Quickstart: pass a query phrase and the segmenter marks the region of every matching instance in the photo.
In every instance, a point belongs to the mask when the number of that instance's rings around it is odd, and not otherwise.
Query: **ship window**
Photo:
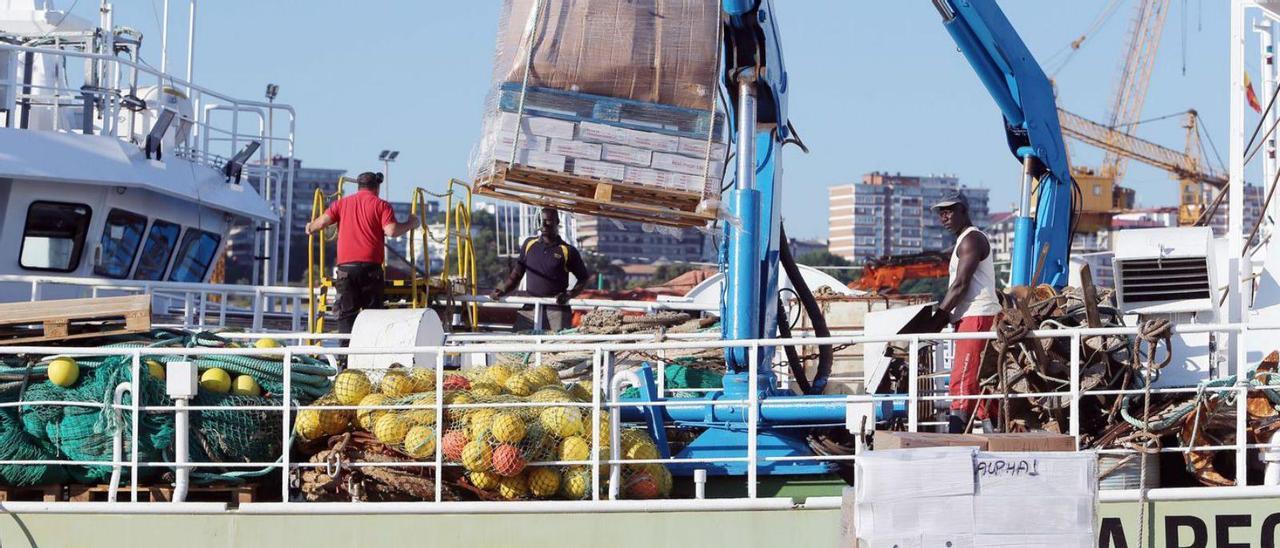
[[[183,237],[177,260],[169,276],[169,281],[184,282],[202,282],[209,269],[220,242],[220,236],[212,233],[195,229],[189,229]]]
[[[92,213],[91,207],[83,204],[38,201],[32,203],[28,210],[20,253],[20,264],[24,269],[63,272],[71,272],[78,267]]]
[[[137,269],[134,274],[134,279],[156,281],[162,280],[167,266],[177,245],[179,233],[181,232],[179,225],[161,220],[155,220],[152,225],[142,252]]]
[[[94,271],[96,275],[113,278],[125,278],[131,269],[147,223],[146,217],[118,209],[111,209],[105,223],[96,260]]]

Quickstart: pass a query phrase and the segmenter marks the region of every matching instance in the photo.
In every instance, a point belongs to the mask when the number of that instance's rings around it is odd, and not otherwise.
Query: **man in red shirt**
[[[357,177],[358,192],[334,202],[326,212],[306,226],[305,230],[308,235],[334,224],[338,224],[337,265],[335,283],[338,294],[335,306],[339,333],[350,333],[356,317],[364,309],[383,308],[385,239],[398,237],[421,225],[419,219],[412,214],[405,223],[397,222],[390,204],[378,196],[383,177],[380,173],[364,172]]]

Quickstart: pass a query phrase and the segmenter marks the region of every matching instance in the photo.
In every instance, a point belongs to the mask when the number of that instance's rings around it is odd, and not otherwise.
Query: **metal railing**
[[[602,447],[600,422],[609,416],[610,455],[592,451],[588,460],[528,462],[528,466],[589,466],[593,480],[590,501],[610,501],[620,498],[618,476],[623,466],[648,463],[675,464],[745,462],[746,499],[758,499],[758,468],[769,463],[810,461],[841,462],[855,461],[859,456],[761,456],[755,441],[761,427],[761,413],[775,407],[825,406],[898,401],[913,403],[956,399],[951,396],[931,396],[920,393],[919,372],[920,348],[929,342],[995,338],[993,333],[950,333],[933,335],[845,336],[806,339],[805,344],[905,343],[909,348],[909,393],[898,395],[858,395],[785,401],[759,397],[757,358],[764,348],[795,343],[787,340],[724,341],[688,339],[649,343],[624,337],[587,344],[564,344],[549,336],[538,342],[471,344],[464,337],[439,347],[349,349],[306,346],[259,349],[223,348],[154,348],[146,349],[34,347],[0,347],[0,355],[26,354],[84,356],[128,356],[132,364],[132,386],[137,386],[143,356],[272,355],[282,358],[285,395],[289,393],[295,356],[407,353],[433,353],[435,374],[435,403],[367,406],[297,405],[287,401],[279,405],[239,406],[186,406],[185,411],[279,411],[282,431],[280,460],[270,462],[206,463],[171,461],[141,461],[138,457],[138,415],[143,412],[177,412],[180,407],[113,403],[38,402],[47,405],[106,407],[132,414],[129,457],[107,461],[21,460],[0,461],[0,465],[97,465],[131,470],[130,492],[138,491],[138,471],[141,467],[252,469],[277,469],[281,475],[281,501],[286,506],[293,504],[290,477],[293,470],[321,467],[326,463],[292,462],[292,418],[302,410],[414,409],[435,411],[436,425],[443,425],[446,411],[501,407],[573,407],[590,411],[591,447]],[[650,402],[620,399],[621,388],[636,381],[629,373],[614,373],[615,359],[619,353],[717,349],[745,347],[751,357],[747,398],[715,400],[715,407],[745,410],[748,445],[743,455],[723,458],[626,460],[620,455],[622,409],[705,406],[701,399],[680,399]],[[591,352],[591,367],[588,377],[597,388],[590,402],[445,403],[446,354],[583,352]],[[1044,330],[1030,334],[1037,338],[1067,338],[1072,341],[1070,390],[1041,394],[1014,394],[1006,397],[1023,398],[1049,395],[1069,397],[1070,434],[1079,438],[1080,399],[1101,394],[1141,394],[1143,389],[1092,391],[1080,389],[1080,340],[1093,336],[1135,336],[1138,328],[1111,328]],[[1237,405],[1234,444],[1172,448],[1164,451],[1234,451],[1237,475],[1233,496],[1276,492],[1275,486],[1249,486],[1246,473],[1248,449],[1277,450],[1280,444],[1248,443],[1246,405]],[[1245,362],[1245,342],[1252,333],[1280,330],[1280,326],[1216,325],[1177,325],[1175,333],[1233,333],[1238,338],[1236,384],[1210,389],[1219,393],[1236,393],[1237,401],[1244,402],[1251,390],[1274,390],[1280,387],[1252,386],[1246,380],[1251,369]],[[351,463],[357,467],[398,467],[427,468],[438,472],[461,464],[446,462],[440,449],[429,459],[403,463]],[[1213,491],[1218,488],[1151,490],[1151,498],[1196,498],[1196,493]],[[908,405],[908,430],[916,431],[921,425],[917,405]],[[1206,389],[1188,388],[1152,388],[1152,394],[1188,393]],[[434,428],[435,448],[443,448],[443,428]],[[436,482],[434,503],[443,503],[442,482]],[[1122,492],[1105,495],[1114,500],[1126,500],[1135,494]],[[967,399],[1001,399],[1003,395],[963,396]],[[613,477],[608,491],[601,490],[600,478]],[[32,406],[32,402],[14,402],[0,407]],[[699,509],[698,504],[678,503],[679,508]],[[378,511],[379,504],[368,504],[361,511]],[[1113,449],[1102,453],[1127,453],[1127,449]],[[295,333],[297,339],[314,337],[306,333]],[[704,509],[718,504],[707,500]]]
[[[0,81],[16,90],[15,103],[26,109],[44,109],[52,112],[53,126],[47,130],[68,133],[95,133],[132,141],[139,132],[145,133],[151,129],[136,127],[140,114],[129,110],[135,98],[130,96],[150,84],[158,90],[175,90],[191,101],[193,118],[188,118],[179,112],[175,124],[189,123],[193,129],[191,135],[177,143],[175,154],[196,163],[218,169],[250,141],[283,143],[290,160],[294,151],[295,111],[291,106],[269,102],[238,99],[163,72],[144,63],[115,56],[75,50],[45,47],[32,47],[0,43],[0,51],[33,59],[54,59],[57,65],[67,67],[72,59],[94,68],[100,79],[97,86],[82,86],[71,80],[70,74],[81,74],[76,71],[60,71],[61,81],[53,86],[22,82],[16,73],[17,63],[9,63],[9,73],[0,75]],[[280,114],[290,127],[286,136],[275,136],[267,121]],[[259,153],[261,165],[245,165],[245,173],[265,172],[269,169],[263,148]],[[88,124],[63,126],[64,114],[76,114]],[[258,123],[242,129],[242,116],[256,118]],[[215,113],[230,113],[229,121],[215,122]],[[85,109],[92,109],[98,116],[87,116]],[[126,123],[120,124],[123,114],[130,114]]]

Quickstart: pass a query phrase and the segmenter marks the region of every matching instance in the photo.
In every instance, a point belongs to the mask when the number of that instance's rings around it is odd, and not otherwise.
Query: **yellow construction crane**
[[[1107,126],[1094,122],[1065,110],[1059,109],[1060,123],[1065,135],[1103,150],[1109,157],[1113,156],[1124,161],[1135,160],[1168,172],[1180,183],[1180,204],[1179,214],[1180,224],[1193,224],[1201,216],[1205,203],[1205,184],[1220,190],[1227,184],[1228,178],[1216,173],[1201,159],[1197,114],[1194,110],[1188,111],[1185,125],[1186,133],[1186,151],[1182,152],[1159,145]],[[1114,173],[1091,174],[1081,170],[1076,174],[1080,180],[1101,179],[1098,184],[1105,186],[1109,181],[1114,181]],[[1086,185],[1085,191],[1086,197],[1090,194]]]
[[[1136,124],[1140,122],[1156,58],[1160,45],[1168,13],[1172,0],[1144,0],[1139,2],[1138,10],[1126,50],[1126,58],[1116,88],[1108,126],[1116,130],[1107,137],[1118,139],[1131,135]],[[1102,174],[1113,176],[1116,182],[1122,181],[1129,156],[1115,151],[1108,146],[1103,163]]]

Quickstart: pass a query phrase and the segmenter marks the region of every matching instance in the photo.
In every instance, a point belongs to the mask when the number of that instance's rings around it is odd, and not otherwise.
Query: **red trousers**
[[[950,374],[949,395],[979,395],[979,377],[983,354],[988,341],[984,340],[957,340],[955,344],[954,360]],[[950,408],[954,412],[961,412],[971,417],[976,407],[978,419],[992,418],[996,409],[994,400],[985,401],[970,399],[952,400]],[[959,333],[992,331],[995,316],[969,316],[962,318],[954,329]]]

